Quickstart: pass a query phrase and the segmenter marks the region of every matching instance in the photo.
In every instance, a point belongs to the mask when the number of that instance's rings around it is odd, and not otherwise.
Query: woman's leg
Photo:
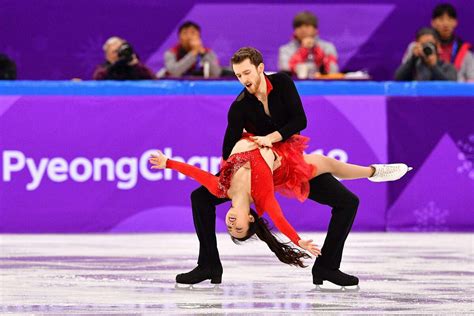
[[[330,173],[336,177],[342,179],[352,179],[369,178],[374,174],[375,170],[373,167],[366,167],[342,162],[332,158],[317,154],[312,154],[308,155],[304,155],[305,161],[310,164],[316,166],[316,173],[313,178],[325,173]]]

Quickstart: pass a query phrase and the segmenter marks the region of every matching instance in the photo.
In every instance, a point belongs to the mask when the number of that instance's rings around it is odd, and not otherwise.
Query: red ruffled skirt
[[[309,192],[309,181],[316,173],[316,167],[305,162],[303,155],[303,151],[308,147],[309,138],[301,135],[294,135],[283,142],[274,143],[272,149],[277,155],[281,157],[281,165],[273,171],[273,176],[275,191],[289,198],[295,198],[302,202],[307,199]],[[252,134],[244,133],[242,137],[243,138],[251,140]]]
[[[310,190],[309,181],[316,173],[316,167],[306,162],[303,156],[303,152],[308,146],[309,138],[301,135],[294,135],[283,142],[274,143],[272,148],[281,158],[281,166],[273,171],[273,175],[275,190],[276,191],[283,195],[291,198],[295,198],[302,202],[307,199]]]

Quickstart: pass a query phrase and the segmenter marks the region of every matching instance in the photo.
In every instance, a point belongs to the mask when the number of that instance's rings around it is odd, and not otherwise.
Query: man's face
[[[197,38],[200,39],[200,33],[196,28],[192,27],[189,27],[182,29],[180,33],[179,34],[179,42],[182,47],[187,50],[190,50],[191,46],[190,43],[192,40]]]
[[[303,38],[309,37],[313,37],[313,39],[316,35],[317,37],[318,31],[313,25],[310,25],[304,24],[294,29],[294,35],[298,41],[302,41]]]
[[[261,83],[260,75],[263,71],[263,64],[261,63],[258,67],[252,64],[248,58],[242,62],[238,64],[232,64],[233,70],[240,83],[247,89],[249,93],[254,94],[256,93]]]
[[[107,46],[105,53],[105,57],[107,61],[111,63],[115,63],[119,58],[117,53],[119,48],[122,44],[123,42],[119,40],[115,40],[117,41],[114,41]]]
[[[445,14],[432,20],[431,23],[432,27],[440,34],[441,38],[445,39],[449,39],[452,35],[454,31],[454,30],[457,26],[457,19],[452,18],[447,14]]]

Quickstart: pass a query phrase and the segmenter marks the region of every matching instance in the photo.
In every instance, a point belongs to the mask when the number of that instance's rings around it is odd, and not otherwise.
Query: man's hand
[[[273,147],[271,139],[267,136],[253,136],[252,139],[259,147]]]
[[[190,43],[191,51],[196,55],[205,53],[205,49],[204,48],[201,40],[199,37],[195,37],[190,40]]]
[[[321,255],[321,252],[319,248],[317,248],[317,245],[313,244],[313,240],[304,240],[300,239],[298,242],[299,246],[304,249],[310,252],[312,255],[317,256]]]
[[[416,42],[412,49],[412,54],[416,57],[422,57],[424,55],[423,52],[422,45],[420,43]]]
[[[168,159],[159,149],[157,152],[157,154],[151,154],[151,159],[150,157],[149,161],[152,165],[151,169],[165,169],[166,167],[166,163]]]
[[[138,64],[139,62],[138,58],[137,58],[136,54],[133,54],[132,59],[128,64],[129,66],[133,66]]]
[[[304,37],[301,42],[302,46],[308,49],[309,49],[315,46],[315,41],[313,37]]]

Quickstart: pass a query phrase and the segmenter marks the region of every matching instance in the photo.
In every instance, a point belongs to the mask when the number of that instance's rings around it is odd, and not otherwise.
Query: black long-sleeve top
[[[265,136],[277,131],[282,135],[283,141],[305,129],[307,124],[306,116],[303,108],[302,103],[294,83],[290,77],[284,73],[275,73],[267,77],[273,87],[268,96],[268,106],[271,118],[265,113],[263,104],[245,88],[243,90],[232,104],[228,113],[228,124],[225,135],[223,146],[223,159],[227,160],[234,146],[242,136],[243,129],[250,133],[260,136]]]

